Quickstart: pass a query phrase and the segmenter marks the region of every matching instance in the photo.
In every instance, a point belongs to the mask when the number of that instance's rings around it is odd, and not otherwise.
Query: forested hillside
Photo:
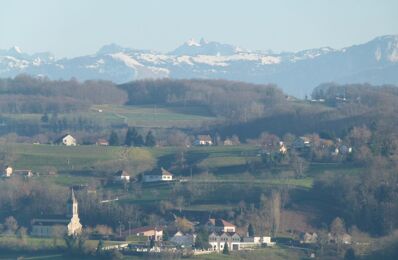
[[[287,105],[284,93],[274,85],[257,85],[248,83],[222,80],[175,80],[165,79],[161,80],[150,80],[136,81],[119,86],[127,91],[129,98],[127,104],[133,105],[142,104],[152,104],[173,106],[180,105],[186,106],[199,105],[206,107],[215,115],[224,117],[231,120],[244,121],[269,115],[281,108]]]
[[[124,92],[116,88],[113,83],[104,81],[91,81],[79,82],[72,79],[67,81],[63,80],[54,81],[43,78],[36,78],[24,75],[20,75],[12,79],[0,79],[0,112],[5,113],[62,113],[76,111],[86,111],[92,104],[123,104],[126,100],[126,96]]]

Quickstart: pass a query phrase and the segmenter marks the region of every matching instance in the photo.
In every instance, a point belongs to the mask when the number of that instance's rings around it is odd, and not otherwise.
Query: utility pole
[[[130,220],[128,221],[129,227],[129,236],[131,236],[131,225],[132,221]]]
[[[122,231],[122,224],[120,220],[119,223],[119,237],[123,236],[121,235]]]

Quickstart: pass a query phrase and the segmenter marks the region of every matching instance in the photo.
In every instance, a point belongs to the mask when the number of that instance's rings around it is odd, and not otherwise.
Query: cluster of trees
[[[0,112],[7,113],[62,113],[66,112],[87,110],[91,104],[124,104],[127,96],[125,92],[118,88],[110,82],[104,81],[91,81],[79,82],[73,79],[66,81],[62,80],[52,81],[45,78],[36,78],[25,75],[19,75],[12,79],[0,79]]]
[[[182,105],[186,106],[199,105],[206,106],[214,115],[225,117],[232,120],[245,121],[263,116],[270,113],[279,106],[286,106],[286,101],[283,92],[274,85],[257,85],[246,83],[221,80],[179,80],[164,79],[160,80],[149,80],[137,81],[119,86],[128,92],[128,104],[150,104],[167,105],[171,106],[176,105]]]
[[[121,142],[118,135],[115,131],[112,131],[109,137],[109,145],[114,146],[122,145],[139,147],[141,146],[145,146],[152,147],[156,145],[156,139],[152,131],[148,131],[144,139],[141,134],[139,134],[135,127],[129,127],[127,130],[125,137],[124,142]]]
[[[313,188],[314,195],[321,199],[335,210],[332,215],[342,216],[348,225],[355,225],[361,229],[374,235],[386,235],[398,227],[398,202],[396,199],[398,195],[398,178],[396,172],[398,166],[396,158],[393,159],[380,157],[372,157],[367,168],[364,173],[357,175],[344,176],[328,175],[316,181]]]

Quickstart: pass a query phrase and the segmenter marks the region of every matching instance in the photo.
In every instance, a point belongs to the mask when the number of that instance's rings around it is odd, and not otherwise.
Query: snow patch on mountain
[[[119,52],[120,53],[110,54],[111,57],[117,60],[121,61],[126,65],[132,69],[133,69],[136,74],[136,79],[155,78],[162,78],[167,77],[170,73],[169,69],[151,66],[147,66],[147,67],[142,64],[135,59],[125,53]]]
[[[198,47],[202,45],[196,41],[196,40],[192,38],[190,39],[186,42],[187,47],[188,46],[196,46]]]

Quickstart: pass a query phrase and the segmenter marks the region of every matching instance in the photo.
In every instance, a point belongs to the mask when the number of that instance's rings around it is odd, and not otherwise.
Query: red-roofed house
[[[125,231],[125,235],[129,234],[130,235],[139,236],[143,236],[148,238],[149,241],[149,239],[153,239],[156,241],[161,241],[163,237],[163,228],[156,227],[150,226],[146,226],[148,227],[141,227],[129,230],[131,231]]]
[[[223,219],[217,218],[218,219],[210,218],[206,225],[209,231],[212,232],[236,232],[236,226],[233,224]]]

